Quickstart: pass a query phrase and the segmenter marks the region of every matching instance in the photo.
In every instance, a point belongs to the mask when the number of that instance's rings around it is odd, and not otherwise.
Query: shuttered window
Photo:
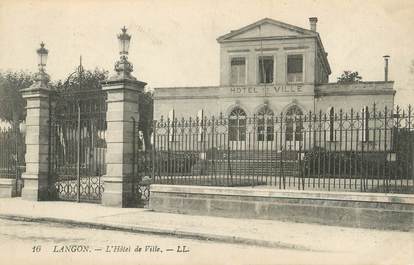
[[[303,82],[303,55],[288,55],[287,60],[287,81],[290,83],[299,83]]]
[[[244,85],[246,82],[246,63],[245,58],[241,57],[237,58],[232,58],[231,61],[231,84],[234,85]]]

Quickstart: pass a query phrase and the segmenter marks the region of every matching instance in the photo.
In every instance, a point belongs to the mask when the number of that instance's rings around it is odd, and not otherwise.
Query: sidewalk
[[[153,212],[145,209],[104,207],[97,204],[90,204],[66,202],[38,202],[26,201],[19,198],[0,199],[0,218],[38,222],[51,222],[102,229],[118,230],[139,233],[149,233],[161,235],[185,237],[231,243],[237,243],[267,247],[285,248],[310,251],[365,253],[377,253],[381,249],[386,249],[388,253],[398,253],[413,256],[414,242],[414,232],[386,231],[328,226],[313,224],[293,223],[268,220],[244,219],[238,219],[217,217],[185,215]]]

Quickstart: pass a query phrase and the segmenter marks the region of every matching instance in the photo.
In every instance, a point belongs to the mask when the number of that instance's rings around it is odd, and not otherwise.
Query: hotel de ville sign
[[[238,86],[230,87],[226,88],[229,89],[231,94],[235,96],[250,96],[264,94],[271,95],[292,94],[305,92],[304,91],[305,86],[302,84],[290,84],[286,85],[270,85],[264,86],[266,85],[248,86]]]

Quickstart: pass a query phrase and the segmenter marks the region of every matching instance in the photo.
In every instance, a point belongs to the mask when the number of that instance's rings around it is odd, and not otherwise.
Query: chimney
[[[310,30],[317,32],[316,31],[316,25],[318,21],[317,17],[310,17],[309,20],[310,26]]]
[[[389,60],[390,56],[388,55],[384,55],[383,57],[385,61],[384,74],[384,81],[387,82],[388,82],[388,68]]]

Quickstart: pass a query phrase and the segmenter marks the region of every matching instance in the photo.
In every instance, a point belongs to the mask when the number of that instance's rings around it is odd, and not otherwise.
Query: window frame
[[[336,140],[336,133],[335,129],[336,115],[335,109],[332,105],[328,110],[327,115],[328,115],[328,119],[329,129],[328,127],[329,133],[329,137],[328,141],[331,142],[335,142]]]
[[[199,109],[197,113],[198,125],[198,131],[197,138],[198,142],[205,142],[205,129],[206,125],[205,124],[205,116],[204,109],[202,108],[200,109]]]
[[[177,141],[177,136],[176,117],[175,108],[172,108],[168,113],[168,125],[167,123],[168,129],[168,140],[169,142],[173,142]]]
[[[285,73],[286,83],[289,84],[301,84],[305,83],[305,64],[306,66],[305,59],[305,52],[302,52],[294,51],[292,52],[286,52],[285,59]],[[296,55],[301,55],[302,57],[302,81],[298,82],[290,82],[288,78],[289,75],[288,70],[288,60],[289,56],[298,56]]]
[[[244,54],[236,54],[238,55],[233,55],[229,56],[229,84],[232,86],[242,86],[247,85],[248,67],[248,56]],[[232,81],[232,63],[233,59],[237,59],[239,58],[243,58],[245,62],[245,75],[244,80],[242,83],[234,84]]]
[[[247,125],[247,113],[242,107],[238,106],[234,107],[234,109],[233,107],[228,116],[228,138],[229,142],[242,142],[246,141]],[[237,109],[241,110],[244,114],[245,115],[233,115],[233,114]],[[235,139],[231,138],[232,134],[233,136],[232,130],[235,130],[235,135],[236,135]],[[232,125],[231,126],[231,121],[236,121],[236,126]],[[240,125],[240,120],[245,120],[244,121],[244,124]],[[245,117],[242,119],[240,119],[240,117]],[[242,128],[245,131],[241,131]]]
[[[289,106],[284,113],[285,128],[284,132],[285,136],[285,141],[291,142],[295,141],[296,142],[302,142],[304,139],[303,132],[304,134],[304,120],[302,119],[297,119],[296,117],[300,116],[304,116],[304,111],[296,104]],[[288,114],[289,109],[296,107],[300,112],[300,114]],[[290,137],[287,136],[290,135]],[[290,138],[292,139],[287,139]]]

